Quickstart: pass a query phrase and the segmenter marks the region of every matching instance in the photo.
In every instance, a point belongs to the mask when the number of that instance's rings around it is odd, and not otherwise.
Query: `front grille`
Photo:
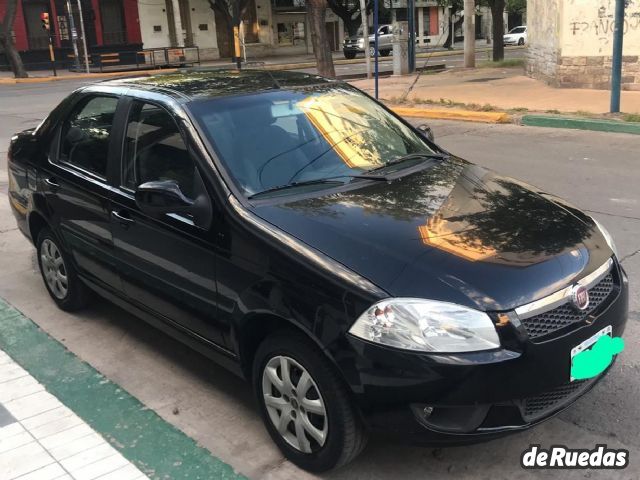
[[[570,303],[567,303],[548,311],[526,319],[521,321],[530,338],[535,339],[549,334],[555,331],[577,322],[583,321],[605,301],[612,293],[614,289],[614,281],[613,274],[610,273],[589,290],[589,307],[583,311],[579,311],[572,307]]]
[[[566,404],[580,395],[595,381],[591,379],[589,380],[580,380],[562,385],[542,394],[524,399],[521,406],[521,412],[524,420],[530,422],[543,417],[551,413]]]

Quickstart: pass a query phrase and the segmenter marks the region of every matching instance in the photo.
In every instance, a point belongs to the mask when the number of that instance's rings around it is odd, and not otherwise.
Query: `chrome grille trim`
[[[574,283],[548,296],[543,298],[516,308],[515,312],[521,320],[535,316],[539,314],[555,308],[569,301]],[[589,289],[595,285],[607,275],[608,275],[613,265],[613,258],[609,258],[607,262],[590,274],[575,282]]]

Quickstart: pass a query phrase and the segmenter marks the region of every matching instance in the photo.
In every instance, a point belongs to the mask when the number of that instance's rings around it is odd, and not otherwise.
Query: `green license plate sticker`
[[[614,356],[622,351],[624,347],[624,341],[618,337],[612,338],[612,326],[607,326],[588,339],[576,346],[571,351],[571,368],[570,381],[581,380],[591,378],[596,376],[603,372],[611,363]]]

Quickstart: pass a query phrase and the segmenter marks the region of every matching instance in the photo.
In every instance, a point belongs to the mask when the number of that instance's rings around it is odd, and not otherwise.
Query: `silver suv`
[[[350,59],[355,58],[358,53],[364,53],[367,49],[370,56],[374,56],[375,52],[375,36],[373,31],[369,36],[369,41],[365,51],[364,35],[361,27],[356,35],[346,38],[343,44],[343,50],[345,58]],[[393,37],[391,25],[381,25],[378,29],[378,48],[380,56],[386,56],[390,54],[392,50],[392,39]]]

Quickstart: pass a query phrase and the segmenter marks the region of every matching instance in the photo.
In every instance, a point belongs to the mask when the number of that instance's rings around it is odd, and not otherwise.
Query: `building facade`
[[[75,33],[80,39],[82,32],[78,0],[18,0],[14,29],[14,39],[23,61],[28,68],[49,68],[48,32],[42,28],[41,13],[48,13],[56,58],[63,65],[73,63],[73,52],[72,37]],[[139,26],[138,7],[138,0],[81,0],[80,4],[82,11],[88,53],[115,52],[134,52],[140,49],[142,45],[141,31]],[[70,23],[69,6],[72,14],[76,31],[72,31]],[[0,17],[4,16],[5,2],[0,2]],[[0,66],[7,63],[0,52]],[[78,42],[82,54],[83,42]]]
[[[528,0],[528,34],[527,71],[530,76],[543,80],[555,86],[606,89],[610,88],[615,3],[607,0],[585,0],[581,3],[570,0]],[[640,2],[627,2],[624,27],[622,88],[630,90],[640,90]]]

